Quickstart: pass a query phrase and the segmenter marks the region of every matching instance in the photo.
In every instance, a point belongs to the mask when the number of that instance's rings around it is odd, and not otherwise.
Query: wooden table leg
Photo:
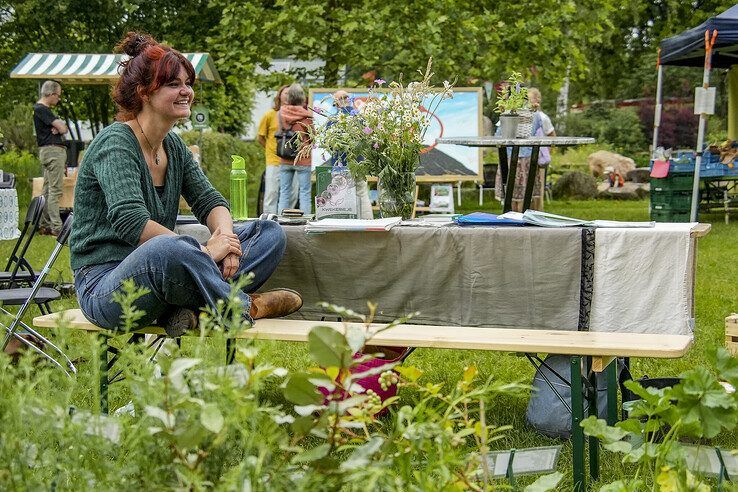
[[[525,191],[523,206],[523,212],[530,208],[532,197],[532,195],[538,171],[539,146],[533,146],[530,158],[530,162]]]
[[[512,210],[512,202],[515,189],[515,185],[519,152],[519,147],[513,145],[505,187],[505,195],[503,208],[503,212],[507,212]]]

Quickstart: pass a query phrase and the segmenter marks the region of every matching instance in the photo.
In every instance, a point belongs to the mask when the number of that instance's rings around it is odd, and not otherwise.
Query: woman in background
[[[528,90],[529,102],[534,113],[534,118],[538,120],[539,124],[533,124],[538,127],[534,136],[544,136],[551,137],[556,136],[555,129],[549,116],[544,113],[541,109],[542,96],[539,89],[533,87]],[[539,168],[538,173],[539,186],[542,193],[532,199],[531,207],[536,210],[544,211],[544,198],[547,172],[548,172],[551,161],[550,147],[540,147],[538,163]]]
[[[278,210],[281,215],[283,210],[289,207],[289,195],[295,176],[299,183],[299,208],[305,214],[312,213],[311,173],[312,169],[311,155],[298,157],[294,162],[286,159],[281,159],[280,193]],[[291,85],[287,91],[286,103],[281,106],[278,112],[279,125],[284,129],[299,132],[308,132],[313,124],[312,112],[304,107],[306,100],[304,90],[300,84],[295,83]],[[302,133],[303,145],[307,142],[307,134]]]

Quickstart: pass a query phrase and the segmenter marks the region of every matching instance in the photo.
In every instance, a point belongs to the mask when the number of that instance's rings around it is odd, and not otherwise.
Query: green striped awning
[[[120,54],[76,54],[30,53],[11,71],[10,78],[51,79],[60,80],[76,84],[105,84],[118,78],[118,65],[122,58],[128,56]],[[184,53],[183,55],[192,63],[198,80],[204,82],[222,82],[211,57],[208,53]]]

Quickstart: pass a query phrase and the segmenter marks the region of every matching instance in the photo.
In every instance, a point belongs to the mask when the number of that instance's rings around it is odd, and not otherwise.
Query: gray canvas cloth
[[[378,304],[377,321],[388,321],[414,311],[421,313],[410,322],[433,325],[497,327],[576,330],[578,320],[581,259],[581,230],[577,228],[558,229],[524,228],[397,227],[387,232],[340,232],[312,235],[305,234],[302,226],[285,226],[287,247],[284,259],[262,290],[284,286],[299,291],[304,299],[304,307],[292,317],[317,321],[326,314],[316,303],[323,301],[366,313],[368,300]],[[206,240],[209,235],[203,226],[180,226],[176,231]]]

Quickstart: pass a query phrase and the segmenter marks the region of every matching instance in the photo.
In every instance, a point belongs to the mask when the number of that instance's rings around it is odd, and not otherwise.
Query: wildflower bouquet
[[[435,89],[430,83],[432,76],[432,59],[429,59],[425,72],[418,70],[422,78],[405,86],[401,82],[387,82],[378,78],[369,90],[368,96],[359,107],[328,116],[326,124],[314,130],[310,136],[315,148],[320,148],[331,154],[336,162],[349,167],[355,179],[363,180],[368,176],[376,176],[380,183],[380,210],[384,216],[391,211],[382,211],[382,190],[389,201],[393,200],[397,206],[393,215],[409,216],[406,205],[409,201],[411,213],[415,182],[414,174],[419,164],[420,153],[424,146],[423,141],[436,110],[443,100],[453,97],[452,84],[445,80],[443,89]]]

